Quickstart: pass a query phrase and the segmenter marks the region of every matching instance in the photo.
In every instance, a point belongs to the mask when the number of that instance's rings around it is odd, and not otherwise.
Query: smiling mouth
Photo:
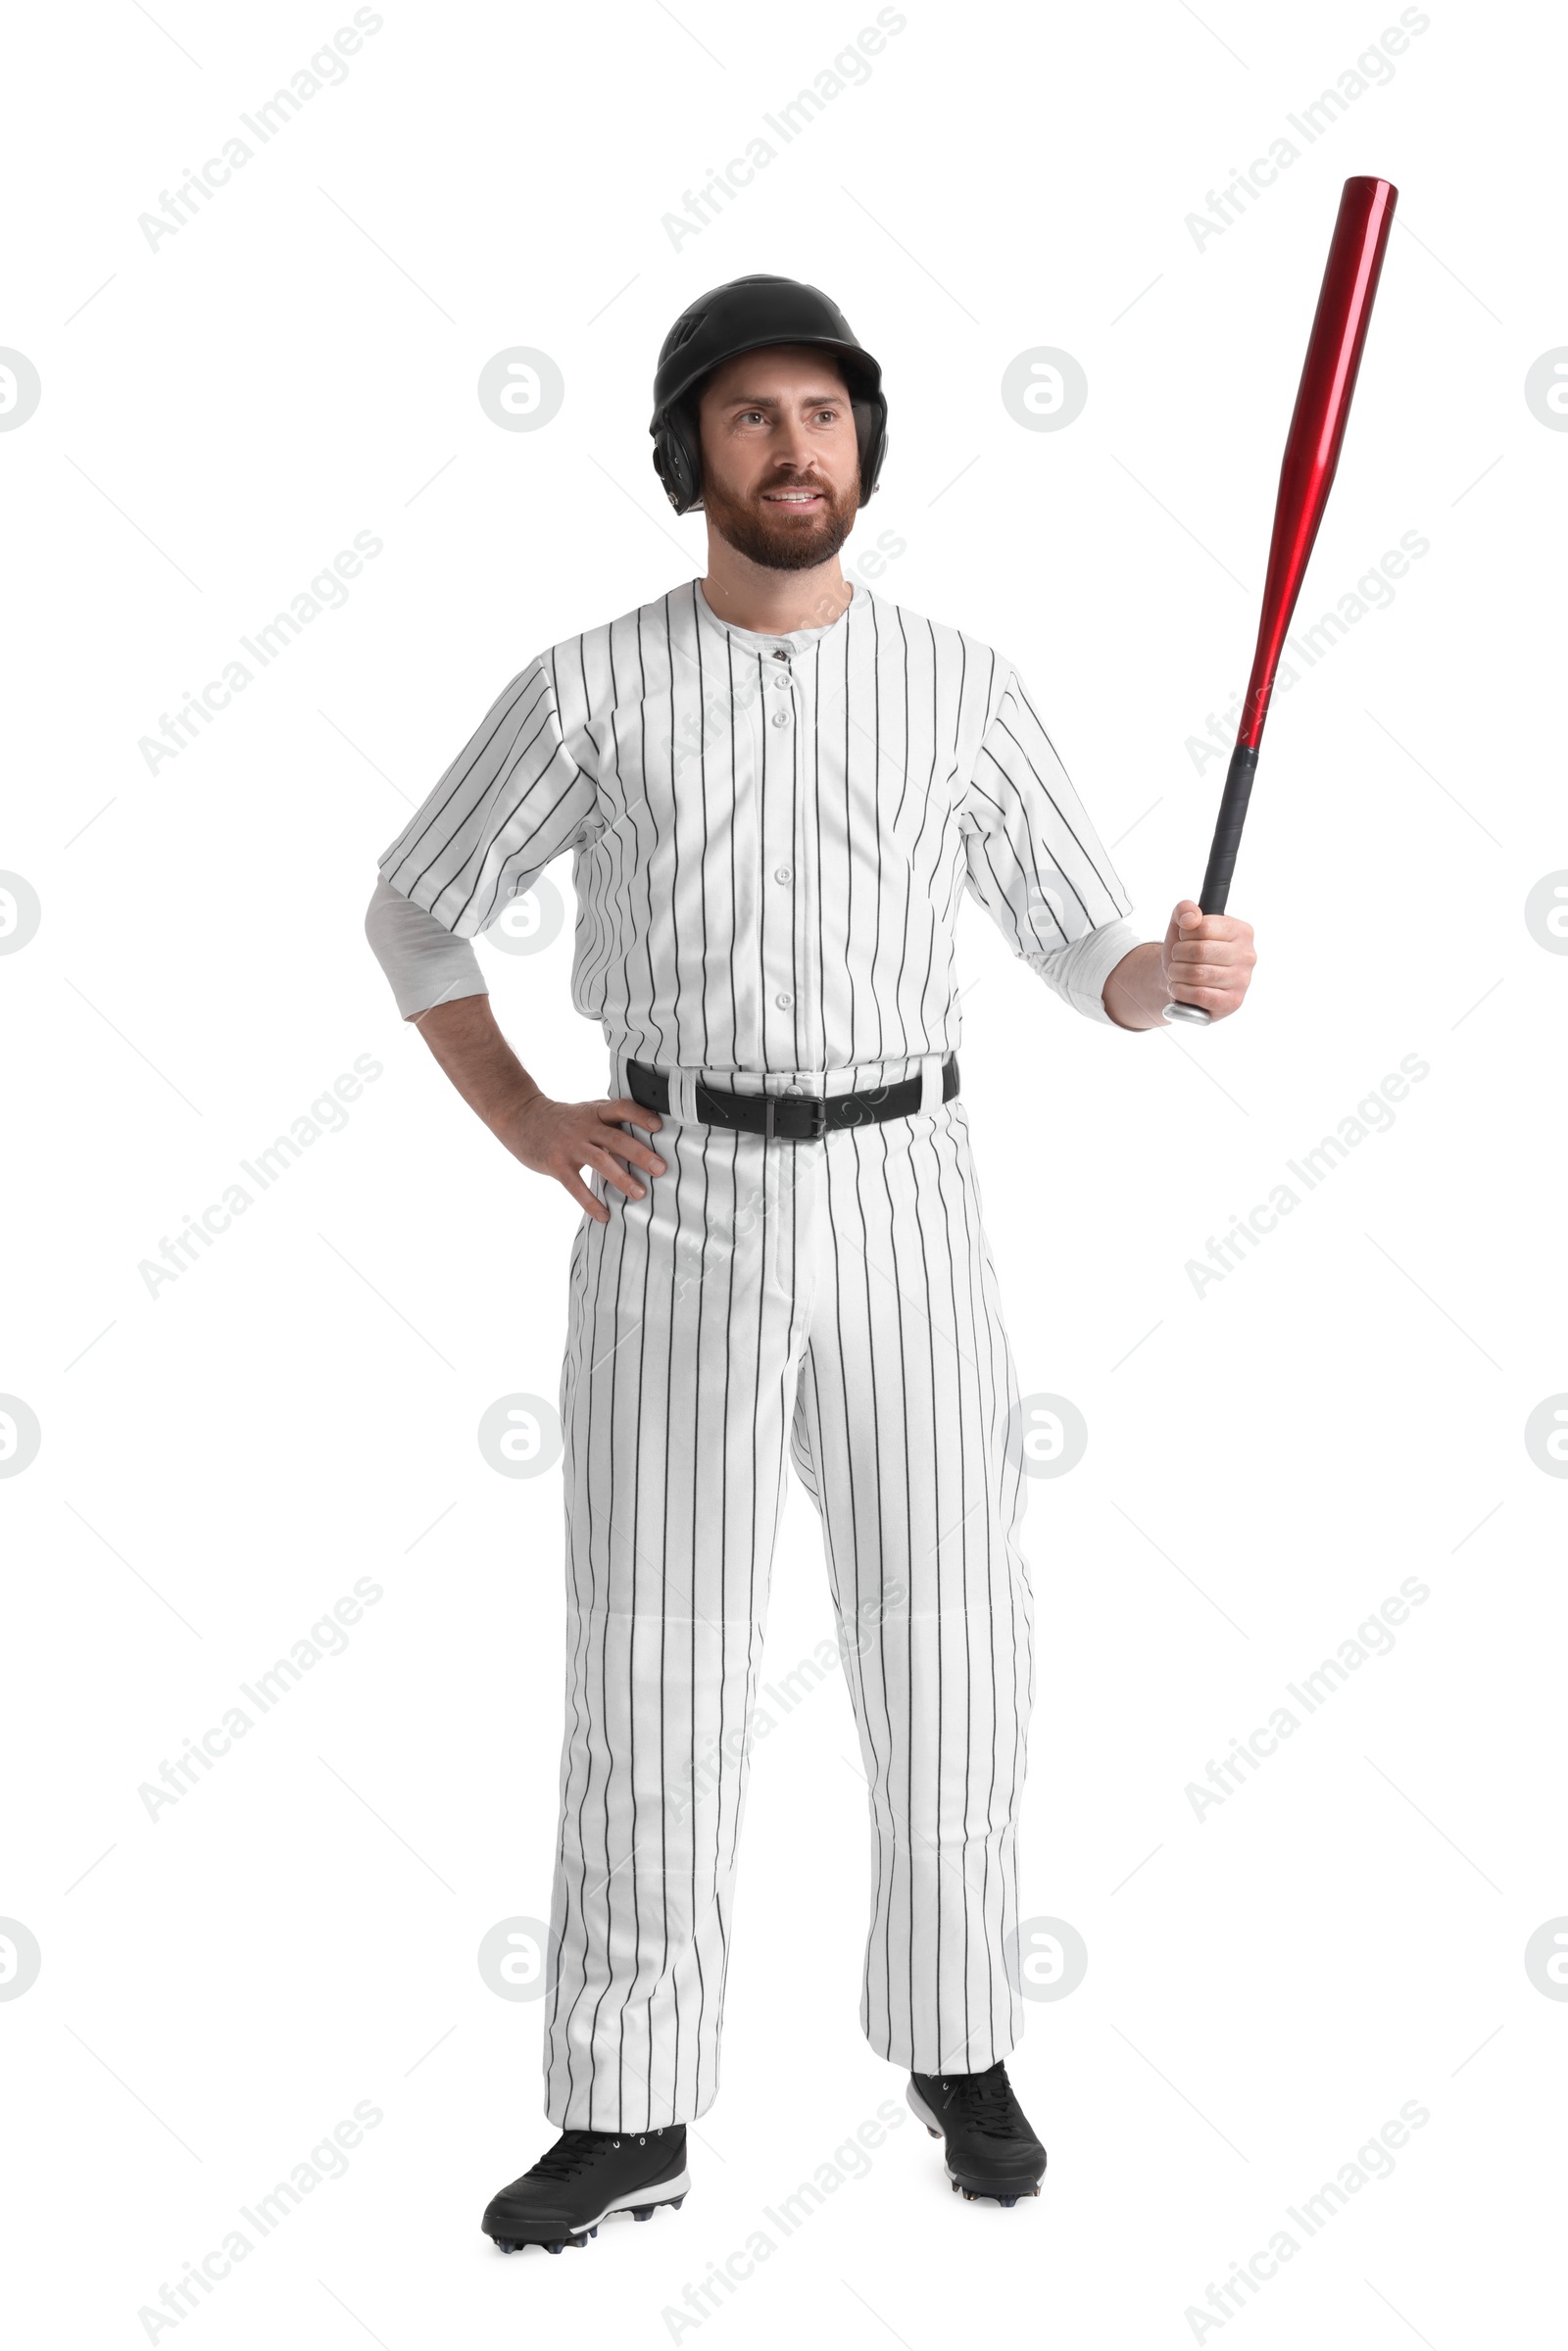
[[[820,491],[807,490],[788,490],[779,492],[762,494],[765,502],[783,504],[794,507],[807,507],[823,503],[823,495]]]

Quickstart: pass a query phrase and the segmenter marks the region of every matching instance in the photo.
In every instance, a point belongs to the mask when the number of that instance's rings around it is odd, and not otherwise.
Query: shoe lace
[[[569,2129],[531,2167],[528,2178],[558,2181],[569,2180],[579,2173],[599,2148],[610,2143],[612,2134]]]
[[[1001,2062],[980,2074],[943,2078],[943,2088],[961,2105],[966,2120],[976,2129],[990,2135],[1007,2137],[1017,2135],[1018,2118],[1013,2108],[1012,2094]]]

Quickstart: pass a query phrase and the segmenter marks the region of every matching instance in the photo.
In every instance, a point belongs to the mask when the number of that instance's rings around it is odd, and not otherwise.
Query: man
[[[516,675],[382,859],[367,927],[408,1015],[468,1102],[523,1165],[557,1179],[579,1204],[563,1382],[569,1649],[544,2074],[555,2146],[490,2203],[482,2226],[502,2246],[581,2244],[607,2213],[681,2203],[688,2181],[684,2129],[714,2097],[736,1865],[773,1539],[788,1450],[822,1516],[844,1665],[869,1786],[875,1867],[859,2019],[874,2050],[909,2071],[908,2103],[945,2145],[953,2186],[1008,2203],[1037,2192],[1046,2158],[1009,2086],[1004,2062],[1021,2033],[1015,1832],[1034,1671],[1014,1423],[1017,1392],[957,1088],[954,919],[966,886],[1054,991],[1107,1026],[1152,1029],[1173,997],[1224,1017],[1242,1004],[1253,959],[1249,925],[1178,905],[1162,943],[1136,942],[1122,889],[1008,660],[843,578],[837,557],[877,479],[887,433],[879,368],[824,295],[781,277],[748,276],[699,299],[668,334],[655,383],[655,462],[677,513],[702,504],[709,536],[705,577],[542,654]],[[468,940],[569,847],[578,904],[572,1001],[603,1024],[613,1061],[611,1095],[576,1104],[547,1100],[498,1032]]]

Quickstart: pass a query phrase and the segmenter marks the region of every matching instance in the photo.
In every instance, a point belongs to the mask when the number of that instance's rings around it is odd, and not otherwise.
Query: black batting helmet
[[[677,514],[689,511],[701,502],[701,458],[694,397],[703,378],[724,362],[748,350],[779,344],[815,344],[834,354],[849,387],[858,441],[861,507],[873,494],[887,445],[887,409],[879,364],[859,344],[839,308],[815,287],[777,275],[759,273],[735,279],[699,297],[677,318],[661,350],[654,390],[653,464]]]

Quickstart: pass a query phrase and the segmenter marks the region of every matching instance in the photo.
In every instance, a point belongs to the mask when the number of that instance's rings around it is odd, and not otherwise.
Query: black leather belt
[[[903,1082],[824,1099],[796,1095],[744,1095],[715,1091],[699,1082],[695,1094],[695,1114],[698,1121],[788,1141],[817,1140],[830,1131],[915,1114],[922,1108],[923,1079],[919,1074]],[[627,1062],[628,1095],[643,1106],[664,1115],[669,1111],[668,1074],[632,1058]],[[956,1096],[959,1081],[956,1054],[950,1053],[943,1064],[943,1102]]]

